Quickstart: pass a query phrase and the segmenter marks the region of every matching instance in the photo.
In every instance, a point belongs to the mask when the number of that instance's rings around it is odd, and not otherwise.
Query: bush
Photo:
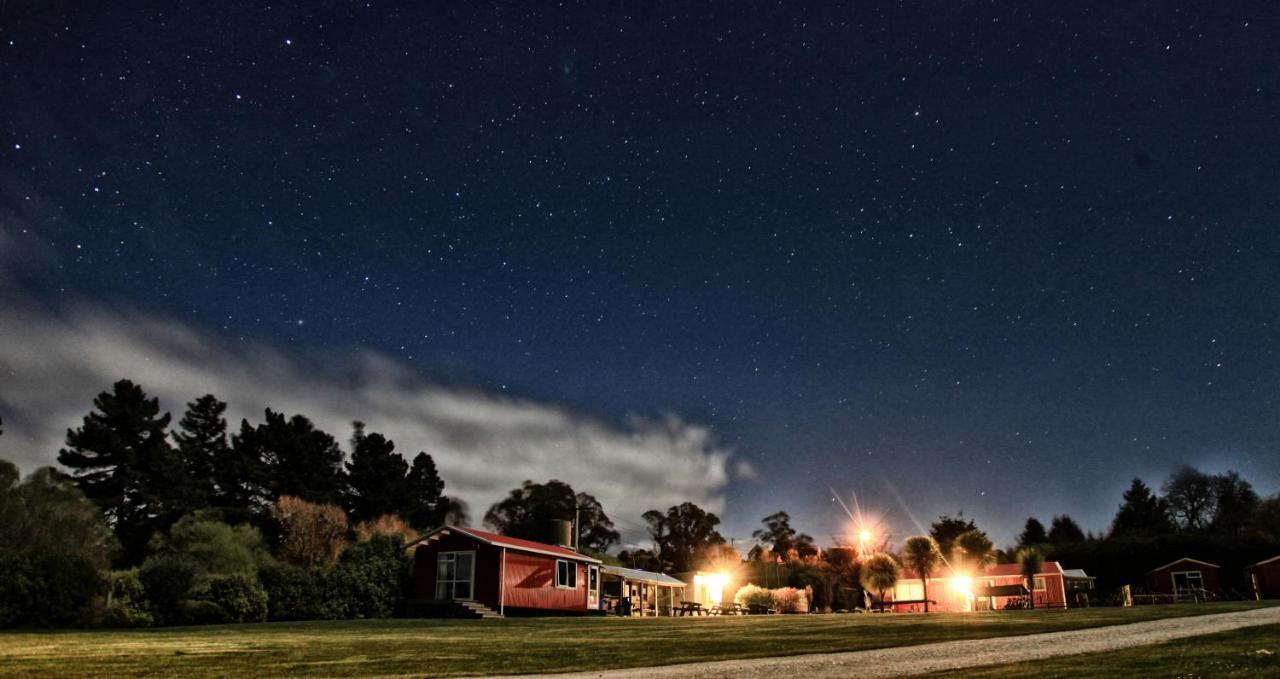
[[[771,590],[757,586],[752,584],[748,584],[739,589],[734,596],[734,602],[746,606],[758,606],[768,608],[775,608],[774,599]]]
[[[318,617],[317,612],[318,590],[312,570],[283,563],[275,563],[264,566],[259,572],[259,577],[267,596],[268,610],[268,619],[272,621],[296,621],[314,619]]]
[[[807,613],[809,610],[809,605],[808,598],[804,592],[795,588],[789,587],[785,587],[773,590],[774,607],[781,613],[790,613],[794,614]]]
[[[139,577],[151,606],[152,615],[158,624],[178,624],[188,617],[183,610],[184,604],[195,588],[198,568],[190,559],[171,555],[150,556],[139,569]]]
[[[88,623],[91,617],[89,604],[103,590],[101,574],[95,564],[85,559],[52,555],[40,555],[19,552],[0,557],[0,626],[22,626],[53,627]]]
[[[128,628],[137,627],[148,627],[154,624],[154,620],[139,573],[138,568],[120,571],[113,571],[107,574],[108,599],[107,604],[102,613],[101,624],[108,627]]]
[[[229,613],[220,605],[212,601],[201,599],[183,601],[180,611],[180,620],[181,624],[202,625],[223,624],[235,622]]]
[[[266,620],[268,612],[268,594],[255,575],[240,573],[211,576],[194,598],[195,600],[212,602],[222,608],[229,622],[261,622]]]
[[[352,546],[344,552],[339,562],[330,572],[330,590],[335,596],[347,601],[337,607],[343,618],[377,618],[390,617],[401,609],[410,574],[411,562],[406,553],[402,537],[378,534],[366,541]]]

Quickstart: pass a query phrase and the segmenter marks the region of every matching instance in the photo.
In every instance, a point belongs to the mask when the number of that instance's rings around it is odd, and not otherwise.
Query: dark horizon
[[[177,416],[186,402],[211,391],[255,423],[264,407],[304,414],[344,442],[356,418],[395,440],[404,454],[427,450],[476,515],[523,479],[561,479],[597,496],[629,539],[644,527],[639,513],[691,499],[722,516],[724,534],[741,540],[777,509],[823,543],[846,529],[837,495],[883,517],[899,538],[959,510],[1007,546],[1029,516],[1072,515],[1087,531],[1104,531],[1133,476],[1156,488],[1179,465],[1241,473],[1264,496],[1280,491],[1279,231],[1275,223],[1280,158],[1270,148],[1280,129],[1280,16],[1266,3],[1154,8],[1105,4],[1035,9],[964,3],[918,10],[880,3],[805,12],[788,5],[700,8],[415,8],[141,4],[101,9],[59,2],[10,10],[0,33],[0,277],[0,455],[27,469],[52,462],[64,435],[117,378],[135,379]]]

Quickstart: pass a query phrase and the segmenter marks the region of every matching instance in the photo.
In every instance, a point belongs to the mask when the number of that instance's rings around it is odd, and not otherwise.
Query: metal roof
[[[407,546],[427,542],[439,535],[446,535],[453,531],[483,543],[503,548],[595,564],[601,563],[599,560],[564,547],[515,538],[467,527],[451,526],[445,526],[425,535]]]
[[[1071,578],[1078,578],[1082,579],[1090,577],[1083,569],[1064,569],[1062,574],[1066,577]]]
[[[628,580],[639,581],[671,587],[686,587],[687,583],[665,574],[610,565],[605,565],[601,567],[603,573],[619,576]]]

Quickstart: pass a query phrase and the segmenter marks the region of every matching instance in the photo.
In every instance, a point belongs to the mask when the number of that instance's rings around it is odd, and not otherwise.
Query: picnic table
[[[743,615],[747,612],[741,604],[735,603],[725,605],[724,604],[714,607],[712,611],[714,615]]]
[[[682,601],[676,611],[677,616],[692,615],[703,615],[707,613],[702,604],[698,602],[686,601]]]

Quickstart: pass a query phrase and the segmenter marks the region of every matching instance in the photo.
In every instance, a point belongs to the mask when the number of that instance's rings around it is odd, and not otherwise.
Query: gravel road
[[[985,665],[1011,663],[1059,656],[1098,652],[1158,643],[1252,626],[1280,623],[1280,607],[1270,607],[1251,611],[1183,617],[1080,630],[938,643],[876,650],[723,661],[566,674],[535,675],[547,679],[564,679],[568,677],[597,677],[611,679],[636,679],[652,677],[753,678],[803,677],[807,679],[861,677],[896,677]]]

